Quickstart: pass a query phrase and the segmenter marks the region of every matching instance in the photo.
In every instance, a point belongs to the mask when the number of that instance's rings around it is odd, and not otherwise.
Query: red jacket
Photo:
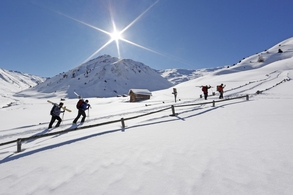
[[[204,93],[208,93],[208,89],[212,87],[211,86],[207,87],[209,86],[202,86],[202,90]]]

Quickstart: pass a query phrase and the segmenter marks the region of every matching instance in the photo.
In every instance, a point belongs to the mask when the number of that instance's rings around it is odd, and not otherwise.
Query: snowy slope
[[[22,94],[30,93],[30,91],[37,91],[43,93],[63,93],[65,97],[74,98],[75,97],[74,90],[84,97],[111,97],[128,93],[129,89],[134,88],[145,88],[151,90],[151,91],[164,89],[173,85],[154,70],[142,63],[127,59],[119,59],[108,55],[104,55],[83,64],[76,68],[64,73],[55,76],[43,83],[33,88],[21,93]]]
[[[13,96],[15,93],[32,87],[37,85],[45,81],[47,79],[45,78],[34,75],[29,74],[15,71],[7,70],[0,68],[0,107],[6,106],[8,104],[15,102]]]
[[[34,75],[19,72],[15,71],[7,70],[0,68],[0,77],[1,93],[3,92],[1,91],[12,92],[16,92],[35,86],[41,83],[46,80],[45,78]]]
[[[285,40],[278,44],[264,51],[254,55],[245,58],[238,63],[233,66],[226,69],[219,70],[216,74],[220,75],[223,74],[228,74],[236,72],[249,70],[253,69],[260,68],[267,65],[273,63],[271,62],[281,61],[292,58],[293,54],[293,47],[292,49],[293,40],[292,38],[288,38],[290,39]],[[283,53],[279,53],[279,48],[282,52]],[[259,59],[261,58],[262,60]]]
[[[222,68],[223,67],[219,67],[217,68],[200,69],[196,70],[180,69],[177,68],[173,69],[158,70],[162,77],[166,78],[167,80],[176,85],[177,84],[191,80],[197,78],[201,77]]]
[[[281,58],[272,51],[271,63],[254,66],[245,71],[235,65],[234,70],[230,68],[176,85],[179,101],[175,104],[171,88],[153,92],[151,99],[143,102],[129,103],[129,97],[89,98],[92,108],[84,126],[140,115],[175,105],[177,116],[171,117],[171,109],[134,119],[125,121],[126,127],[122,132],[121,122],[28,141],[22,144],[22,152],[16,154],[16,143],[0,146],[0,194],[123,194],[174,194],[201,195],[212,194],[225,195],[229,194],[242,195],[264,194],[269,195],[291,195],[293,190],[293,153],[291,152],[293,145],[292,117],[293,113],[293,77],[293,57]],[[66,112],[61,128],[50,130],[46,129],[50,119],[49,112],[51,105],[46,102],[47,95],[31,91],[30,97],[18,97],[19,104],[0,109],[3,122],[0,131],[0,143],[14,139],[53,132],[70,128],[71,124],[77,113],[75,106],[77,99],[66,99],[63,103],[74,112]],[[200,99],[201,90],[197,86],[208,84],[214,87],[220,83],[226,84],[224,98],[249,94],[249,102],[245,98],[217,103],[212,108],[211,100],[218,100],[218,94],[208,97],[207,101]],[[50,100],[58,102],[63,95],[57,95]],[[197,105],[180,107],[178,106],[197,103],[202,105]],[[287,49],[293,48],[293,44],[289,44]],[[211,88],[210,93],[215,92],[215,88]],[[256,91],[262,91],[257,96]]]

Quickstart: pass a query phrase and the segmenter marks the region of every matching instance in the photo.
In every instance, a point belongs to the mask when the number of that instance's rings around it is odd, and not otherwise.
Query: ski
[[[66,106],[62,107],[63,110],[66,110],[66,111],[71,112],[71,110],[67,108],[66,108]],[[56,103],[53,102],[49,100],[47,100],[47,102],[52,104],[56,104]],[[58,104],[57,104],[58,105]]]
[[[82,95],[81,97],[77,92],[74,91],[74,94],[80,99],[82,99]]]

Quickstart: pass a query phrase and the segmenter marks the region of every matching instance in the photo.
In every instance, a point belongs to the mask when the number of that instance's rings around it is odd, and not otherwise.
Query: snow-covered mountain
[[[289,38],[262,52],[250,56],[242,59],[238,63],[219,70],[214,73],[216,75],[220,75],[233,73],[242,71],[246,71],[263,67],[267,65],[271,64],[275,62],[284,62],[285,60],[293,57],[293,38]]]
[[[238,72],[262,67],[275,61],[292,57],[293,48],[291,48],[292,39],[287,39],[269,49],[254,55],[244,58],[234,65],[214,68],[194,70],[180,69],[155,70],[147,66],[140,62],[136,62],[129,59],[120,59],[106,55],[100,56],[66,72],[61,73],[45,81],[45,78],[40,77],[13,71],[9,71],[0,69],[0,77],[2,96],[7,92],[15,93],[20,91],[19,95],[24,95],[34,91],[47,94],[50,96],[61,93],[66,97],[73,98],[77,96],[72,92],[76,91],[86,97],[111,97],[128,93],[129,89],[134,88],[146,88],[152,91],[157,90],[165,89],[177,84],[205,76],[211,74],[217,74],[219,75]]]
[[[12,96],[16,93],[26,89],[31,88],[45,81],[47,79],[42,77],[30,74],[20,72],[16,71],[8,70],[0,68],[0,108],[9,105],[15,104],[17,100]]]
[[[242,59],[237,63],[230,66],[227,66],[212,68],[194,70],[182,69],[167,69],[158,71],[162,76],[174,84],[174,85],[204,76],[212,73],[217,75],[226,74],[249,70],[262,67],[276,61],[278,61],[292,57],[293,50],[292,45],[293,41],[291,37],[277,44],[269,49]]]
[[[222,68],[223,67],[219,67],[215,68],[207,68],[195,70],[185,69],[172,69],[158,70],[162,77],[166,78],[166,79],[175,85],[184,82],[201,77]]]
[[[145,88],[151,90],[151,91],[164,89],[172,86],[172,84],[166,79],[161,76],[157,71],[142,63],[127,59],[120,59],[106,55],[102,55],[79,66],[73,69],[55,76],[49,79],[37,86],[20,93],[24,94],[31,91],[37,91],[43,93],[63,93],[65,97],[73,98],[77,96],[74,93],[75,91],[85,97],[111,97],[128,93],[129,89],[134,88]]]
[[[2,93],[7,92],[5,93],[16,92],[21,91],[35,86],[45,81],[47,79],[45,78],[34,75],[20,72],[16,71],[8,70],[0,68],[0,82],[1,90],[0,92]]]

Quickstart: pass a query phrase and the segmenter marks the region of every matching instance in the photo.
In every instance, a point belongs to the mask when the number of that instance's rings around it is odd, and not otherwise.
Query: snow
[[[170,69],[158,70],[158,71],[161,75],[163,77],[169,80],[171,83],[176,84],[190,80],[195,79],[202,76],[206,75],[219,69],[221,69],[224,67],[218,67],[216,68],[208,68],[196,70],[178,69]]]
[[[11,93],[15,93],[29,88],[34,86],[45,81],[46,79],[41,77],[25,73],[23,73],[15,71],[7,70],[0,68],[0,107],[6,106],[9,104],[13,104],[17,101],[10,97]]]
[[[131,91],[136,94],[143,95],[151,95],[151,92],[147,89],[130,89],[128,93],[128,95]]]
[[[129,97],[88,98],[92,108],[86,121],[81,127],[135,116],[152,112],[175,105],[176,116],[170,116],[171,109],[126,121],[124,130],[119,122],[47,137],[26,141],[22,145],[22,151],[16,154],[16,143],[0,146],[0,194],[150,194],[216,194],[220,195],[235,194],[240,195],[260,194],[273,195],[277,194],[288,195],[292,194],[293,172],[293,133],[292,129],[293,101],[293,57],[274,55],[278,47],[274,47],[269,51],[277,59],[269,64],[252,65],[248,70],[242,71],[243,66],[249,67],[249,63],[236,65],[227,69],[217,70],[210,74],[176,85],[178,95],[176,104],[172,95],[173,87],[163,90],[153,91],[151,99],[141,102],[129,103]],[[65,99],[64,104],[74,112],[66,112],[61,127],[51,130],[46,130],[50,117],[49,113],[52,105],[46,103],[48,99],[58,103],[66,94],[60,93],[50,94],[31,92],[25,95],[10,96],[17,100],[13,105],[0,109],[1,120],[0,143],[36,135],[60,131],[70,128],[73,120],[77,114],[75,107],[77,99]],[[234,97],[249,94],[249,100],[243,98],[220,102],[216,102],[215,107],[212,106],[212,100],[218,101],[218,94],[211,96],[206,100],[200,99],[201,90],[198,86],[207,84],[213,86],[209,92],[215,92],[215,86],[221,83],[226,84],[224,98]],[[190,106],[178,107],[187,104],[202,104]]]

